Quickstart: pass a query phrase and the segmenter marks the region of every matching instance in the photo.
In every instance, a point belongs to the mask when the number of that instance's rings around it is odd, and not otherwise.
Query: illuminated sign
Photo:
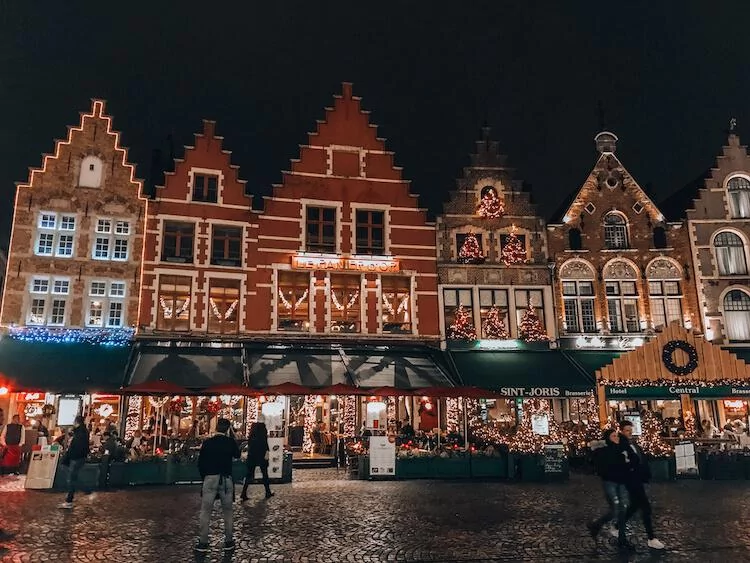
[[[296,269],[317,270],[352,271],[371,273],[381,273],[398,272],[400,267],[398,260],[390,257],[371,257],[343,258],[336,255],[321,255],[297,254],[292,257],[291,267]]]

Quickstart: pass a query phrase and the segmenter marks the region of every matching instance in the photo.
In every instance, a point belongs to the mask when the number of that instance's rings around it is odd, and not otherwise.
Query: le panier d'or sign
[[[319,255],[297,254],[292,257],[292,268],[298,269],[317,270],[346,271],[351,271],[381,273],[395,272],[399,271],[399,262],[397,259],[385,257],[371,257],[345,258],[334,255]]]

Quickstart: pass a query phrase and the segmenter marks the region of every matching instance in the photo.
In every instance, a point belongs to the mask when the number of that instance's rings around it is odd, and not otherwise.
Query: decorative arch
[[[743,173],[736,173],[728,176],[725,182],[725,187],[728,199],[730,216],[733,218],[750,218],[750,177]]]
[[[612,210],[604,214],[602,221],[603,223],[605,246],[609,249],[624,249],[629,248],[629,223],[628,218],[624,213],[617,210]]]
[[[729,342],[746,342],[750,341],[750,293],[745,287],[737,286],[733,286],[725,290],[721,295],[720,304],[720,308],[722,312],[725,337]]]
[[[682,269],[675,259],[663,256],[661,257],[657,257],[650,261],[646,268],[646,279],[665,280],[678,280],[682,278]]]
[[[603,268],[603,279],[628,280],[636,280],[640,279],[640,275],[638,273],[638,267],[630,260],[623,258],[614,258],[607,262]]]
[[[596,272],[594,267],[588,262],[582,259],[570,259],[561,265],[559,275],[560,279],[575,279],[592,280],[596,278]]]
[[[81,187],[97,188],[101,187],[102,183],[104,165],[102,159],[95,155],[88,155],[83,158],[81,162],[78,185]]]

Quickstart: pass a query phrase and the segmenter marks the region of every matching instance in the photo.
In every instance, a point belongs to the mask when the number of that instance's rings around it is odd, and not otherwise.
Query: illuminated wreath
[[[664,345],[662,352],[662,361],[666,368],[672,373],[679,376],[685,376],[690,374],[696,370],[698,366],[698,357],[697,350],[692,345],[685,341],[679,340],[673,340]],[[684,365],[678,365],[673,362],[673,353],[678,349],[684,351],[688,356],[688,362]]]

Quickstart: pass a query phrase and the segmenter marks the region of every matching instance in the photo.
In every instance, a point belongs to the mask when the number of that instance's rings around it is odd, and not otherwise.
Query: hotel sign
[[[310,270],[347,271],[352,271],[370,273],[383,273],[398,272],[400,268],[399,260],[388,257],[368,257],[346,258],[340,257],[336,255],[318,255],[298,254],[293,256],[291,262],[292,268]]]
[[[605,386],[605,395],[607,399],[631,399],[646,398],[655,399],[659,398],[670,399],[677,399],[681,395],[689,395],[701,398],[711,398],[715,399],[733,397],[750,397],[750,386],[715,386],[711,387],[690,385],[656,386]]]

